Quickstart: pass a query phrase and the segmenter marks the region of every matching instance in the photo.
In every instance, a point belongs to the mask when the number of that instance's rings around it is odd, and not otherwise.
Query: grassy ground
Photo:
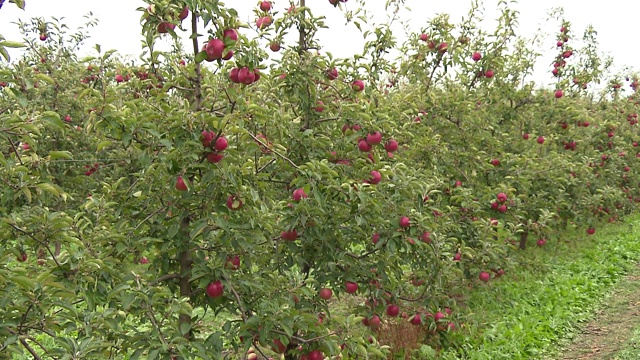
[[[640,260],[640,215],[626,219],[624,223],[600,228],[597,234],[585,242],[582,231],[564,233],[558,244],[549,244],[541,249],[530,249],[524,253],[517,268],[511,269],[506,276],[470,292],[465,300],[470,314],[467,319],[467,330],[456,335],[455,346],[439,354],[439,359],[539,359],[544,358],[569,359],[579,359],[585,351],[598,351],[592,340],[600,337],[595,330],[592,338],[576,336],[582,332],[589,332],[589,326],[584,324],[602,311],[609,312],[603,317],[612,320],[610,341],[623,342],[640,320],[629,305],[638,298],[640,285],[625,275],[638,272],[636,262]],[[604,341],[599,351],[618,350]],[[630,341],[627,348],[630,354],[639,354]],[[629,357],[620,351],[620,359],[640,359],[639,355]],[[635,333],[635,347],[640,343],[640,328]],[[591,329],[601,329],[601,325]],[[575,345],[570,344],[575,337]]]

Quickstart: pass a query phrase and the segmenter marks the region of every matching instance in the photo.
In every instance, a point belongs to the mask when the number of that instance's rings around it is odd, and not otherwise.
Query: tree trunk
[[[520,240],[519,247],[521,250],[525,250],[529,232],[528,233],[528,229],[525,230],[525,231],[520,234]]]

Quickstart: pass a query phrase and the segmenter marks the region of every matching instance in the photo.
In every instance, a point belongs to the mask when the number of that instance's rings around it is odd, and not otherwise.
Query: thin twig
[[[282,154],[277,151],[273,149],[270,150],[277,155],[291,164],[294,168],[299,169],[299,166],[298,166],[291,160]],[[247,131],[248,134],[257,142],[262,146],[266,148],[268,148],[268,146],[255,136],[249,132]]]

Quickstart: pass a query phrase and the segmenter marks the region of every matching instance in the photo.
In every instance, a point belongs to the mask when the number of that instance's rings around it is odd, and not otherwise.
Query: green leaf
[[[43,121],[47,122],[56,127],[62,130],[65,128],[64,122],[61,120],[60,115],[54,112],[50,111],[46,111],[41,115],[40,119]]]
[[[207,55],[206,51],[201,51],[196,55],[195,60],[197,63],[201,63],[203,61],[207,58]]]
[[[0,47],[15,48],[20,48],[25,47],[27,46],[22,43],[13,41],[4,41],[0,42]]]
[[[50,151],[48,155],[49,155],[50,159],[54,160],[61,159],[73,159],[73,155],[71,152],[67,151]]]
[[[104,140],[106,141],[99,142],[97,146],[96,152],[99,152],[106,147],[111,145],[113,142],[109,140]]]
[[[54,195],[58,196],[61,194],[60,193],[56,187],[49,183],[41,183],[35,186]]]

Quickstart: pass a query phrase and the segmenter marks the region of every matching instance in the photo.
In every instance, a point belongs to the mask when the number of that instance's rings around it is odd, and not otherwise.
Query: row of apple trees
[[[331,1],[307,6],[302,2],[261,1],[254,7],[255,23],[244,23],[230,4],[200,0],[148,0],[148,8],[139,8],[144,51],[138,62],[125,61],[114,51],[95,50],[90,57],[77,57],[87,28],[70,35],[62,22],[37,19],[20,25],[28,52],[0,69],[0,319],[0,353],[67,359],[169,358],[173,359],[266,358],[302,359],[383,357],[406,350],[376,340],[380,327],[409,322],[420,332],[422,341],[435,347],[454,346],[465,316],[455,301],[468,285],[492,281],[510,270],[510,253],[558,239],[559,230],[574,226],[588,239],[604,221],[614,221],[633,210],[640,199],[637,123],[638,115],[637,73],[604,76],[610,64],[599,55],[593,29],[581,33],[559,17],[556,37],[544,46],[558,53],[548,70],[557,87],[543,90],[527,78],[540,56],[526,38],[517,35],[518,13],[501,2],[496,31],[483,31],[475,5],[461,23],[453,24],[446,15],[437,16],[403,43],[398,45],[389,24],[370,25],[362,55],[340,59],[323,52],[316,33],[326,25],[313,11],[325,6],[365,28],[364,2]],[[175,43],[169,52],[157,50],[161,39]],[[388,12],[398,14],[403,2],[389,1]],[[177,41],[177,34],[191,34],[188,44]],[[394,51],[402,54],[397,60],[384,55]]]

